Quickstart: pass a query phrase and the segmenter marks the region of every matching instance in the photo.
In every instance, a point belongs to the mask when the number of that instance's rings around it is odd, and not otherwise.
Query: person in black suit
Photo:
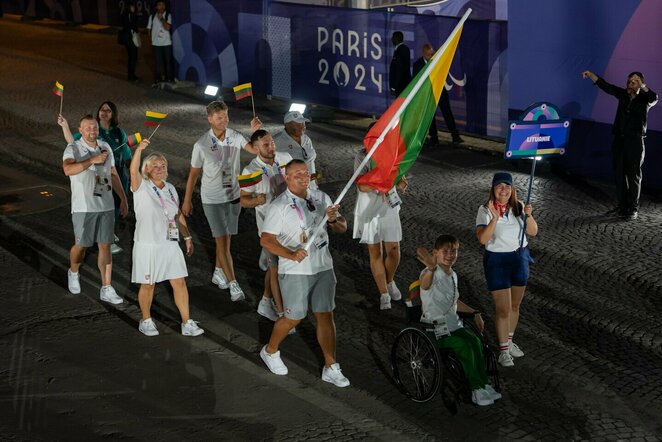
[[[643,73],[633,72],[627,77],[626,88],[622,88],[609,83],[602,78],[590,71],[586,70],[582,74],[583,78],[588,78],[603,91],[617,98],[618,102],[617,111],[612,131],[614,138],[612,146],[613,163],[618,205],[606,214],[613,215],[615,214],[628,221],[637,219],[642,176],[642,167],[645,154],[644,140],[646,136],[648,110],[658,102],[658,95],[645,85]]]
[[[395,48],[393,57],[390,64],[389,75],[389,82],[391,95],[398,96],[407,86],[411,80],[411,62],[410,49],[404,42],[404,37],[402,31],[395,31],[392,35],[392,42]]]
[[[127,51],[127,80],[136,82],[140,79],[135,75],[138,55],[138,48],[135,44],[133,38],[133,34],[139,32],[137,21],[135,1],[131,0],[126,3],[126,4],[121,17],[122,27],[118,41],[126,47]]]
[[[442,90],[438,106],[442,113],[445,122],[448,129],[451,134],[453,143],[456,144],[462,143],[463,141],[458,132],[453,114],[450,105],[449,94],[445,87]],[[413,76],[415,77],[425,66],[434,54],[434,50],[430,43],[426,43],[422,48],[422,54],[423,56],[416,61],[413,66]],[[438,138],[437,127],[435,118],[433,118],[429,130],[430,140],[430,144],[438,144]]]

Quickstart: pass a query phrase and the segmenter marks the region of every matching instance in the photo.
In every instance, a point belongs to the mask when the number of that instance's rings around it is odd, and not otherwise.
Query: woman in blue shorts
[[[529,265],[532,261],[528,248],[526,235],[535,236],[538,231],[538,226],[532,215],[532,208],[530,204],[524,204],[518,201],[516,191],[512,184],[512,175],[505,172],[499,172],[494,175],[487,203],[479,207],[476,219],[476,233],[479,241],[486,248],[483,263],[488,288],[492,294],[496,310],[495,320],[500,349],[499,362],[501,366],[514,366],[513,357],[520,357],[525,354],[512,340],[519,318],[519,308],[523,298],[529,275]],[[522,240],[522,231],[526,224],[526,234]]]

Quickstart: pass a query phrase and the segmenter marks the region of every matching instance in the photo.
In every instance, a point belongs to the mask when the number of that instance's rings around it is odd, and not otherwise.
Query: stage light
[[[216,86],[211,85],[207,85],[205,89],[204,94],[208,96],[216,96],[219,88]]]
[[[537,161],[541,161],[543,157],[541,156],[535,156],[535,160]]]
[[[301,113],[302,114],[305,112],[306,106],[305,104],[297,103],[292,103],[289,109],[289,111],[297,111]]]

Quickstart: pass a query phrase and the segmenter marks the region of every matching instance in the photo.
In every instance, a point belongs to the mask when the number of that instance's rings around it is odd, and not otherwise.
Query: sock
[[[509,332],[508,337],[508,344],[510,345],[512,342],[514,334],[514,332]]]
[[[509,343],[507,342],[503,343],[500,343],[499,346],[501,352],[508,352],[509,350]]]

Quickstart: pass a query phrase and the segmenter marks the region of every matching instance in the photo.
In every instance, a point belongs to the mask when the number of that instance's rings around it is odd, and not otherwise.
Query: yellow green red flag
[[[157,126],[161,124],[162,120],[166,118],[167,114],[149,111],[146,111],[146,119],[144,124],[147,126]]]

